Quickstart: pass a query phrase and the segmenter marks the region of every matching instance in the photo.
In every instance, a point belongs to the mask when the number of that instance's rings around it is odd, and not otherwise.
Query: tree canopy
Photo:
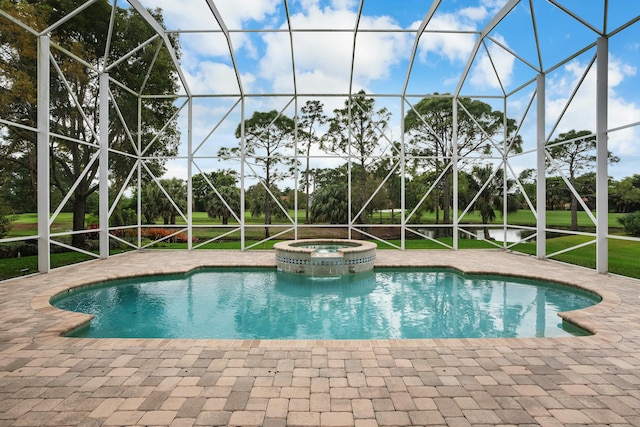
[[[52,44],[59,45],[86,61],[89,67],[61,50],[51,49],[52,61],[50,104],[51,141],[49,153],[51,168],[50,180],[53,188],[63,197],[71,191],[70,206],[74,214],[73,231],[84,230],[88,198],[97,191],[97,176],[99,164],[96,160],[98,145],[99,84],[98,75],[104,64],[111,7],[107,0],[98,0],[90,5],[86,13],[76,15],[51,33]],[[138,129],[138,99],[123,87],[155,94],[175,94],[177,86],[176,74],[168,52],[155,46],[145,46],[109,72],[110,78],[121,83],[110,85],[112,103],[108,145],[122,155],[110,163],[110,174],[114,183],[122,184],[144,149],[145,163],[153,175],[161,175],[164,161],[160,157],[175,154],[179,143],[177,124],[172,119],[176,109],[171,98],[142,103],[140,126]],[[37,40],[15,24],[3,21],[3,30],[0,34],[0,44],[5,55],[0,63],[0,117],[36,129],[37,100]],[[36,133],[14,126],[6,126],[6,134],[0,141],[0,155],[4,160],[0,173],[30,178],[32,195],[36,193]],[[117,7],[115,13],[114,32],[107,57],[113,61],[129,53],[156,34],[142,17],[130,9]],[[59,20],[76,7],[75,2],[70,0],[16,1],[3,0],[2,8],[37,29],[43,29]],[[83,247],[84,234],[73,234],[73,246]],[[150,12],[162,24],[160,10]]]
[[[585,130],[578,131],[574,130],[567,131],[569,132],[559,134],[558,137],[551,141],[547,149],[551,157],[555,160],[548,162],[554,171],[565,176],[570,184],[577,191],[570,191],[571,229],[578,230],[578,199],[575,193],[578,191],[576,181],[578,174],[594,168],[596,159],[595,153],[596,147],[596,137],[591,131]],[[613,156],[609,152],[609,162],[618,162],[617,157]]]
[[[368,171],[368,167],[373,160],[373,155],[376,151],[386,131],[391,114],[386,108],[376,109],[375,104],[375,99],[367,97],[365,91],[361,90],[351,98],[346,100],[344,108],[334,109],[334,115],[329,121],[330,125],[326,137],[325,148],[334,153],[342,154],[346,158],[353,158],[358,166],[358,177],[354,191],[361,207],[366,204],[367,194],[365,190]],[[359,223],[365,223],[365,212],[361,211],[357,219]]]
[[[238,159],[243,155],[251,170],[245,175],[258,178],[265,189],[263,199],[262,209],[265,216],[265,224],[271,224],[273,207],[278,203],[270,192],[278,181],[282,180],[287,174],[278,166],[292,167],[295,161],[293,156],[295,129],[295,121],[289,117],[274,110],[266,112],[255,111],[250,118],[238,124],[235,133],[236,138],[245,139],[238,146],[230,147],[223,147],[219,152],[220,158],[227,158],[234,157]],[[269,237],[269,228],[265,226],[265,237]]]
[[[451,164],[454,152],[459,157],[467,156],[471,153],[486,154],[496,151],[504,155],[508,152],[517,152],[521,151],[522,139],[516,134],[517,128],[515,120],[504,117],[504,113],[494,109],[488,104],[481,101],[463,97],[457,99],[457,122],[456,137],[454,141],[454,115],[453,111],[455,99],[435,94],[422,99],[407,112],[404,119],[404,129],[407,136],[407,152],[412,158],[412,164],[415,172],[434,170],[437,176],[441,177],[441,185],[435,188],[435,197],[436,221],[439,222],[439,209],[442,205],[442,223],[451,223],[450,211],[452,200],[452,171]],[[506,141],[503,140],[506,132]]]

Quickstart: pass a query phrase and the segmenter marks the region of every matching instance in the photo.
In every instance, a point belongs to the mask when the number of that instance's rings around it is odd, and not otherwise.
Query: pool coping
[[[64,274],[66,270],[82,268],[82,265],[66,267],[45,275],[36,275],[34,279],[64,275],[65,284],[48,287],[31,299],[31,309],[51,317],[52,325],[36,334],[36,339],[56,339],[69,340],[70,344],[105,342],[117,340],[147,347],[166,346],[168,341],[180,347],[195,342],[210,346],[241,347],[268,346],[306,348],[321,346],[357,348],[370,347],[461,345],[470,341],[476,344],[480,341],[495,345],[521,344],[525,341],[538,341],[564,343],[573,340],[596,339],[611,343],[621,341],[623,337],[621,331],[602,319],[612,314],[623,303],[623,299],[614,288],[620,282],[637,284],[636,280],[615,276],[598,274],[591,270],[550,261],[541,261],[529,256],[497,250],[482,250],[483,255],[492,254],[480,268],[465,261],[467,257],[460,257],[461,252],[443,251],[378,251],[374,268],[395,268],[418,267],[453,268],[467,275],[480,274],[500,275],[547,281],[579,288],[600,296],[602,300],[595,305],[582,309],[558,314],[562,319],[578,326],[593,334],[585,337],[479,338],[397,339],[359,340],[273,340],[265,339],[253,340],[231,339],[99,338],[70,338],[62,335],[89,322],[93,316],[65,311],[52,306],[50,302],[54,297],[71,289],[109,280],[156,274],[185,274],[197,268],[210,267],[276,267],[274,251],[192,251],[185,257],[185,251],[146,250],[132,254],[149,261],[163,254],[181,262],[153,266],[151,262],[142,262],[150,267],[145,271],[130,272],[117,268],[122,255],[87,263],[104,268],[92,275],[76,277],[72,274]],[[523,273],[516,268],[522,263],[528,264],[534,274]],[[425,254],[436,255],[433,260],[424,258]],[[206,257],[207,253],[221,255],[214,258]]]

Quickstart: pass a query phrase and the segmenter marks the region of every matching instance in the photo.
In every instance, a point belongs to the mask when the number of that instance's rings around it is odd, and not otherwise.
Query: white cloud
[[[198,94],[220,94],[239,93],[237,78],[234,69],[230,66],[225,64],[208,61],[202,61],[190,70],[185,72],[189,86],[193,93]],[[255,77],[249,74],[243,74],[241,78],[243,85],[243,90],[251,92]]]
[[[229,50],[227,42],[223,34],[219,33],[185,33],[180,35],[180,40],[182,47],[182,51],[181,64],[187,69],[189,69],[197,64],[203,58],[229,58]]]
[[[466,7],[454,12],[441,13],[437,12],[427,26],[427,32],[422,37],[419,52],[419,59],[426,63],[429,55],[436,55],[447,58],[451,62],[459,61],[465,63],[468,59],[477,39],[476,34],[454,33],[457,31],[462,32],[477,31],[487,18],[493,15],[506,4],[508,0],[481,0],[479,5]],[[420,23],[413,23],[412,28],[417,28]]]
[[[508,0],[482,0],[481,2],[483,6],[489,9],[489,14],[494,14],[508,3]]]
[[[495,43],[490,43],[488,46],[488,53],[485,51],[478,55],[476,62],[471,74],[470,79],[471,84],[477,87],[481,87],[500,88],[500,83],[505,87],[511,83],[512,79],[515,60],[514,56]],[[507,47],[507,44],[503,37],[495,34],[494,38]],[[496,76],[496,69],[499,77]]]
[[[310,93],[338,93],[347,91],[351,67],[353,47],[353,32],[294,32],[293,40],[295,63],[300,91]],[[391,68],[406,57],[410,40],[405,33],[383,32],[385,33],[359,33],[356,46],[357,52],[354,73],[354,85],[362,88],[367,86],[371,81],[388,77]],[[273,82],[274,91],[291,91],[292,83],[291,45],[288,34],[278,33],[269,33],[262,36],[266,46],[266,53],[260,62],[260,76]],[[292,28],[339,28],[352,29],[356,21],[356,13],[350,10],[325,8],[321,10],[314,1],[310,8],[303,13],[292,14],[291,19]],[[386,28],[401,28],[388,17],[376,17],[362,16],[359,27],[365,29]]]
[[[332,8],[337,9],[351,9],[355,8],[357,4],[357,0],[332,0]]]
[[[640,105],[625,99],[616,89],[626,78],[634,76],[636,72],[635,67],[626,64],[614,56],[610,56],[609,63],[609,73],[608,124],[609,128],[619,127],[637,122],[640,115]],[[587,74],[583,83],[561,120],[554,135],[572,130],[589,130],[595,133],[596,115],[596,72],[595,64]],[[584,72],[586,65],[577,61],[573,61],[564,67],[565,74],[555,78],[548,78],[547,121],[559,117],[568,101],[569,96]],[[619,156],[634,155],[640,155],[640,147],[637,143],[640,139],[640,128],[636,127],[610,133],[608,142],[610,151]]]
[[[459,14],[469,19],[474,21],[478,21],[482,20],[486,18],[488,13],[487,9],[483,6],[479,6],[477,7],[470,7],[464,8],[460,10]]]
[[[419,48],[418,57],[423,62],[428,62],[428,55],[435,55],[447,58],[451,62],[466,62],[476,42],[477,36],[473,34],[455,33],[449,31],[476,31],[475,25],[463,22],[460,15],[448,13],[444,13],[434,16],[427,26],[427,32],[422,35]],[[438,31],[448,31],[446,32],[436,32]]]
[[[147,7],[154,8],[158,7],[163,10],[166,23],[169,29],[202,29],[220,28],[216,25],[210,25],[215,21],[215,17],[205,1],[143,0],[142,3]],[[230,29],[238,29],[245,23],[250,21],[261,22],[276,11],[277,7],[282,2],[278,0],[254,0],[248,1],[226,0],[216,0],[214,3],[224,20],[226,27]]]
[[[221,29],[212,12],[204,1],[144,0],[143,4],[147,7],[157,7],[162,8],[166,26],[170,30],[217,30]],[[263,22],[276,12],[281,0],[254,0],[248,1],[226,0],[216,0],[215,4],[228,29],[241,29],[248,21]],[[226,42],[221,34],[201,33],[194,34],[181,34],[180,40],[184,50],[196,55],[213,57],[230,55]],[[250,38],[238,33],[234,38],[234,48],[253,50]]]
[[[233,29],[241,28],[243,23],[250,21],[260,22],[264,20],[270,15],[275,13],[277,8],[281,4],[281,0],[253,0],[249,1],[227,0],[216,0],[215,3],[228,28]]]

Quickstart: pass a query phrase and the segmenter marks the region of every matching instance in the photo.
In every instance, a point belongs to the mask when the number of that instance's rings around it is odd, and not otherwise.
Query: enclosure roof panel
[[[503,96],[527,84],[540,72],[560,65],[564,60],[592,47],[598,37],[636,20],[637,16],[626,14],[618,2],[586,2],[574,0],[473,0],[462,2],[450,0],[405,0],[392,2],[381,0],[191,0],[183,3],[170,0],[138,0],[145,8],[162,10],[166,29],[179,34],[183,70],[188,84],[195,94],[285,94],[289,95],[342,94],[364,90],[371,93],[424,95],[435,92]]]

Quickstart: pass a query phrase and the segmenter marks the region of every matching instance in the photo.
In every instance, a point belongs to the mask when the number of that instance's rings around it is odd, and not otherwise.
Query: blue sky
[[[292,0],[288,2],[291,26],[300,31],[293,34],[296,90],[300,94],[346,94],[350,88],[386,96],[375,98],[379,106],[386,106],[395,115],[389,131],[390,139],[400,139],[400,100],[386,95],[401,93],[406,83],[407,94],[417,95],[410,102],[417,102],[423,94],[452,92],[462,84],[461,95],[477,97],[508,95],[507,116],[523,122],[522,132],[526,148],[532,148],[535,119],[522,116],[535,88],[529,83],[537,74],[536,68],[558,67],[547,75],[547,120],[550,139],[571,129],[595,131],[595,70],[585,70],[595,54],[594,47],[566,63],[560,63],[597,39],[597,31],[611,31],[640,14],[640,1],[610,0],[605,23],[603,1],[565,0],[534,0],[535,32],[529,1],[521,1],[489,34],[491,38],[478,52],[463,84],[461,80],[477,39],[477,35],[507,2],[503,0],[443,0],[420,39],[410,76],[406,81],[417,29],[432,3],[424,0],[365,0],[359,26],[352,82],[350,78],[354,39],[351,30],[355,27],[359,2],[351,0]],[[163,8],[167,28],[192,31],[181,35],[182,63],[189,88],[194,94],[213,94],[230,96],[198,101],[194,110],[194,137],[197,146],[238,99],[239,88],[226,40],[220,32],[205,32],[221,29],[204,0],[143,0],[145,6]],[[289,28],[283,0],[216,0],[215,5],[229,31],[243,91],[248,94],[291,94],[294,90],[291,44],[288,32],[268,32]],[[612,128],[640,122],[640,22],[610,38],[609,77],[609,124]],[[621,158],[621,162],[611,167],[610,174],[618,178],[640,172],[640,131],[637,127],[610,133],[610,150]],[[199,153],[213,155],[219,147],[233,144],[233,132],[240,118],[237,106],[203,146]],[[247,116],[254,110],[283,109],[287,115],[294,116],[294,103],[285,108],[291,97],[264,96],[247,101]],[[327,112],[344,104],[344,97],[322,97]],[[531,166],[531,159],[525,157],[512,161],[516,171]],[[504,104],[500,99],[482,98],[498,109]],[[579,81],[584,81],[568,108],[567,103]],[[536,46],[535,31],[539,36],[540,58]],[[169,172],[180,175],[181,165]],[[565,114],[556,127],[556,120],[563,110]],[[255,32],[239,33],[239,29],[251,29]],[[575,14],[571,17],[563,8]]]

